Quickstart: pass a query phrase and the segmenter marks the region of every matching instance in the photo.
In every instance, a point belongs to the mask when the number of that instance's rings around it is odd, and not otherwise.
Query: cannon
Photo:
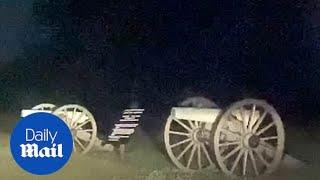
[[[224,110],[217,108],[174,107],[172,108],[164,129],[164,141],[167,153],[174,164],[179,168],[186,171],[195,171],[208,168],[219,169],[228,175],[233,176],[252,177],[274,172],[281,162],[284,150],[285,134],[283,124],[279,115],[275,109],[264,100],[249,99],[245,99],[234,103]]]
[[[112,133],[108,135],[107,139],[101,139],[97,137],[97,125],[93,115],[85,107],[75,104],[70,104],[59,107],[53,104],[49,103],[42,103],[35,106],[30,109],[23,109],[21,112],[21,118],[34,113],[41,112],[51,113],[61,118],[69,127],[73,137],[74,142],[73,147],[74,151],[78,152],[82,154],[86,154],[95,147],[99,150],[109,151],[113,151],[115,146],[119,148],[121,159],[123,156],[125,144],[123,140],[129,139],[131,135],[135,132],[135,128],[139,125],[139,119],[143,113],[144,109],[129,108],[124,110],[122,116],[116,124],[114,124],[114,128],[112,129]]]

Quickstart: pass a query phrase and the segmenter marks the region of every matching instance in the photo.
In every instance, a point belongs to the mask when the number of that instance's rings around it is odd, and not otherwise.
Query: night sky
[[[45,101],[64,103],[79,103],[89,108],[98,118],[104,118],[103,112],[107,109],[120,109],[128,105],[132,99],[136,99],[147,109],[153,112],[166,111],[180,100],[186,97],[190,91],[195,95],[201,95],[212,99],[223,108],[237,100],[250,97],[265,99],[276,107],[285,121],[298,123],[309,126],[319,122],[320,86],[320,14],[319,5],[311,1],[268,0],[264,1],[252,0],[197,1],[181,0],[158,1],[152,0],[131,1],[125,0],[97,1],[73,0],[0,0],[0,69],[1,73],[0,106],[2,110],[13,110]]]

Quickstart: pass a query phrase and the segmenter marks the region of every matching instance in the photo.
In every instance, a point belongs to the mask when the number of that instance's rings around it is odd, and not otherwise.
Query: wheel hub
[[[258,136],[254,135],[250,137],[249,140],[249,145],[250,147],[255,148],[259,145],[260,141],[260,138]]]
[[[254,148],[258,147],[259,143],[260,143],[260,139],[259,136],[252,134],[248,134],[244,137],[243,141],[243,145],[247,148]]]
[[[209,131],[202,128],[198,128],[200,129],[195,129],[192,136],[195,141],[202,143],[207,142],[209,138],[210,134],[210,132]]]

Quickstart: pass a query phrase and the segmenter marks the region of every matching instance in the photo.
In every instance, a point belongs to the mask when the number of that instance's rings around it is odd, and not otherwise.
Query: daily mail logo
[[[24,158],[28,157],[32,158],[33,157],[38,158],[43,158],[47,157],[48,158],[52,157],[54,158],[58,157],[62,158],[63,156],[63,145],[54,143],[58,133],[56,130],[53,134],[49,129],[45,129],[42,131],[37,131],[33,129],[27,128],[25,131],[25,138],[26,142],[32,142],[36,141],[37,142],[42,142],[46,141],[51,143],[51,147],[47,147],[39,148],[38,144],[34,143],[20,144],[21,150],[21,157],[25,157]]]
[[[14,130],[11,136],[10,144],[11,150],[12,155],[17,164],[23,169],[33,174],[41,175],[45,175],[50,174],[55,172],[64,166],[68,161],[72,153],[73,149],[73,141],[71,132],[67,125],[58,117],[52,114],[48,113],[34,113],[23,118],[19,121]]]

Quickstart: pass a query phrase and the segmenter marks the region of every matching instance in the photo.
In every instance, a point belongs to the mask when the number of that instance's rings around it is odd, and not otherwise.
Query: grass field
[[[120,160],[118,156],[115,152],[105,153],[97,152],[93,152],[88,155],[82,155],[74,154],[66,166],[56,173],[49,176],[39,176],[31,175],[22,170],[14,161],[10,154],[9,143],[9,135],[17,120],[18,115],[3,115],[1,119],[0,148],[0,179],[4,180],[8,179],[13,180],[45,179],[60,180],[83,180],[87,179],[94,180],[169,180],[206,180],[210,179],[223,180],[231,179],[220,172],[215,172],[211,170],[205,170],[193,174],[189,174],[182,172],[175,168],[161,148],[155,143],[153,139],[141,132],[136,133],[127,146],[127,151],[125,160]],[[294,127],[286,127],[286,151],[291,155],[303,161],[307,164],[307,168],[296,170],[286,170],[282,169],[272,175],[258,178],[256,179],[284,180],[282,179],[320,179],[320,144],[316,136],[317,132],[310,132]],[[3,121],[5,119],[8,121]]]

